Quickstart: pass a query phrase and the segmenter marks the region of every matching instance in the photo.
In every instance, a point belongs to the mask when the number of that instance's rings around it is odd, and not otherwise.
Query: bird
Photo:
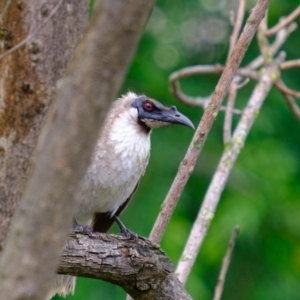
[[[186,116],[179,112],[175,106],[167,107],[159,102],[144,95],[138,95],[132,92],[128,92],[113,102],[101,129],[88,169],[83,181],[78,203],[73,220],[73,229],[85,231],[89,233],[98,232],[107,232],[115,221],[119,226],[122,234],[129,238],[134,238],[138,236],[126,228],[119,218],[131,199],[148,164],[150,153],[150,136],[153,129],[175,124],[183,125],[194,129],[194,125]],[[64,296],[70,293],[74,293],[76,277],[65,275],[57,275],[56,282],[50,293],[51,296],[56,293]]]

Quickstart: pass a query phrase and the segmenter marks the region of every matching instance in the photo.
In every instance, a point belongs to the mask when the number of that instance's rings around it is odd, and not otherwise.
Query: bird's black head
[[[138,118],[140,125],[149,131],[152,129],[170,125],[175,124],[180,124],[194,129],[194,126],[190,120],[185,116],[179,112],[175,106],[166,107],[159,102],[155,100],[149,98],[145,96],[139,96],[132,102],[132,107],[136,108],[138,112]]]

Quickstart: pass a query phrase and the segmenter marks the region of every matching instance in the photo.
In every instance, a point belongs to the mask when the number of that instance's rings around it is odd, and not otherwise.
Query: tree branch
[[[225,68],[225,66],[218,64],[214,65],[201,65],[186,67],[172,73],[169,79],[171,91],[176,98],[187,105],[200,107],[207,108],[209,102],[211,98],[211,95],[204,97],[193,97],[189,96],[182,92],[179,80],[187,77],[204,74],[222,74]],[[250,78],[254,80],[259,80],[259,73],[249,68],[240,68],[236,70],[236,74],[242,77]],[[237,114],[241,114],[241,110],[235,109],[232,111]],[[226,107],[221,106],[220,109],[222,111],[226,110]]]
[[[279,50],[283,44],[284,44],[291,33],[296,30],[297,26],[295,23],[293,23],[288,26],[289,27],[283,28],[277,32],[275,39],[275,41],[270,45],[269,54],[274,56]],[[255,59],[250,63],[246,66],[252,69],[256,69],[260,67],[264,62],[263,56],[261,55]]]
[[[266,31],[266,36],[269,37],[275,34],[283,28],[288,26],[289,24],[290,23],[300,15],[300,6],[298,6],[291,14],[286,17],[282,18],[279,23],[275,25],[275,26],[271,28]]]
[[[93,278],[107,281],[120,286],[135,299],[144,300],[162,299],[167,300],[191,300],[191,298],[177,278],[174,273],[174,268],[170,260],[160,248],[146,239],[141,238],[133,240],[127,239],[120,235],[97,234],[91,238],[85,235],[79,234],[72,234],[67,241],[57,273]]]
[[[239,226],[236,226],[233,231],[228,246],[225,257],[223,259],[221,270],[219,275],[218,282],[217,286],[216,286],[213,300],[220,300],[222,295],[223,290],[226,276],[230,263],[232,254],[235,244],[239,231]]]
[[[0,13],[0,24],[2,25],[3,18],[5,15],[10,5],[12,0],[6,0],[5,4],[2,11]]]
[[[298,121],[299,123],[300,121],[300,109],[292,96],[282,93],[287,103],[287,104]]]
[[[202,205],[192,229],[186,245],[178,265],[176,272],[181,282],[185,282],[190,272],[211,222],[214,216],[216,208],[220,200],[221,195],[224,189],[232,168],[244,144],[250,130],[266,97],[274,82],[277,80],[279,72],[278,67],[279,62],[274,62],[266,67],[263,73],[260,81],[256,86],[244,110],[241,118],[234,132],[232,139],[225,147],[225,149],[210,184],[203,201]]]
[[[228,95],[227,104],[225,112],[224,124],[223,131],[223,139],[225,144],[231,139],[232,125],[232,118],[234,111],[235,101],[237,93],[238,88],[238,84],[241,79],[240,77],[235,76],[232,81],[229,88]],[[239,0],[239,4],[236,18],[233,25],[233,31],[230,37],[229,49],[226,62],[228,60],[237,42],[241,29],[244,17],[245,7],[245,0]]]
[[[234,48],[235,47],[239,37],[243,22],[244,18],[245,6],[245,0],[239,0],[239,3],[235,19],[233,22],[233,31],[230,37],[229,42],[229,48],[228,55],[226,61],[228,61],[230,56],[231,55]]]
[[[258,0],[249,17],[242,33],[223,72],[212,96],[204,113],[200,123],[196,131],[186,154],[179,168],[179,170],[164,201],[159,215],[150,234],[150,239],[155,242],[159,242],[160,241],[178,201],[184,187],[188,179],[194,168],[197,159],[202,149],[208,134],[217,115],[222,102],[228,90],[229,86],[254,35],[260,22],[264,16],[270,0]]]
[[[300,59],[296,59],[294,60],[286,61],[280,64],[280,69],[283,70],[289,69],[291,68],[300,67]]]
[[[289,95],[291,96],[299,99],[300,97],[300,92],[298,91],[293,90],[287,87],[282,80],[280,80],[276,82],[275,83],[276,88],[284,94]]]

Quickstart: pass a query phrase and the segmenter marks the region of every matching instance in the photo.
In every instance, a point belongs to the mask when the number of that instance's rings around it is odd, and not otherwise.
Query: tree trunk
[[[22,1],[12,0],[0,24],[0,45],[2,54],[7,51],[31,35],[29,41],[11,53],[0,59],[0,203],[0,253],[3,248],[5,239],[16,207],[20,200],[23,190],[25,181],[28,176],[30,167],[30,161],[44,118],[55,95],[58,81],[62,76],[75,47],[78,42],[87,23],[89,0],[76,1],[68,0],[63,0],[53,17],[51,14],[60,1],[56,0],[42,1],[38,0]],[[0,8],[1,13],[7,1],[2,1]]]
[[[56,102],[48,114],[47,121],[39,137],[31,174],[24,190],[21,203],[15,215],[0,263],[0,284],[1,296],[6,300],[38,300],[43,299],[49,290],[54,279],[56,269],[71,223],[72,217],[76,204],[74,200],[77,194],[80,182],[85,173],[101,126],[111,101],[115,99],[153,5],[155,1],[143,0],[105,0],[98,1],[86,34],[76,51],[65,77]],[[62,15],[61,21],[66,22]]]

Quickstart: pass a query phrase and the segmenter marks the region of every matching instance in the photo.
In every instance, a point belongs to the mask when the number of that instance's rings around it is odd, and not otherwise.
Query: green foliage
[[[300,184],[300,131],[299,124],[289,110],[280,94],[273,90],[268,97],[234,168],[200,253],[187,284],[187,289],[195,300],[212,299],[214,288],[217,282],[218,274],[231,232],[236,224],[240,225],[241,230],[226,280],[223,299],[263,300],[299,299],[300,291],[299,279],[300,275]],[[226,58],[230,26],[228,22],[228,10],[236,6],[237,1],[159,0],[143,36],[130,70],[121,92],[129,90],[146,94],[164,103],[174,104],[197,125],[202,114],[202,109],[186,107],[169,94],[168,79],[171,72],[185,66],[223,62]],[[152,140],[152,154],[149,166],[133,202],[122,216],[124,223],[132,230],[143,236],[148,236],[164,198],[170,186],[193,133],[190,129],[178,126],[153,131]],[[210,135],[195,169],[182,196],[162,242],[162,247],[176,264],[180,256],[210,180],[214,172],[223,149],[222,140],[223,113],[220,113]],[[118,287],[102,282],[80,278],[75,296],[66,299],[124,299],[125,293]],[[210,93],[217,81],[218,76],[204,76],[183,80],[183,90],[192,95],[206,95]],[[299,0],[280,1],[274,0],[271,4],[269,18],[271,25],[276,23],[280,17],[288,14],[299,4]],[[289,39],[284,47],[288,59],[299,58],[299,29]],[[291,72],[287,71],[284,78],[288,85],[299,90],[299,69]],[[250,83],[238,94],[237,107],[244,107],[254,85]],[[255,41],[250,47],[243,63],[249,62],[258,55],[257,45]],[[248,9],[253,5],[254,1],[247,1]]]

